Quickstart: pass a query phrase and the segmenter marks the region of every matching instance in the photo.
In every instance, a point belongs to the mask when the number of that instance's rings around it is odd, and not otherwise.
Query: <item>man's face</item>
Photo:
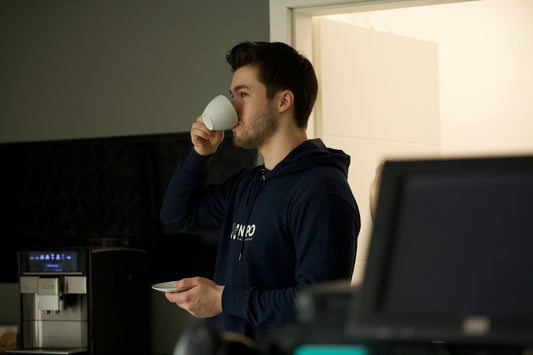
[[[245,66],[238,69],[234,72],[233,78],[230,89],[233,98],[232,102],[238,115],[239,120],[237,125],[232,129],[233,135],[233,142],[235,146],[247,149],[261,149],[273,135],[277,128],[277,121],[275,115],[274,104],[272,100],[267,98],[266,89],[265,85],[258,80],[258,68],[251,66]]]

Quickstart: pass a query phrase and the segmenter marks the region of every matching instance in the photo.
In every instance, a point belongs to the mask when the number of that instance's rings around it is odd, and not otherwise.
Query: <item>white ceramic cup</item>
[[[238,116],[231,102],[223,95],[218,95],[209,102],[202,113],[202,118],[204,123],[209,130],[215,130],[215,131],[231,129],[238,123]]]

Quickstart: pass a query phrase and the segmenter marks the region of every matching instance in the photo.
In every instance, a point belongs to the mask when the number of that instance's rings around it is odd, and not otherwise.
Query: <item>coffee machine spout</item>
[[[39,278],[38,281],[37,293],[39,300],[39,309],[42,311],[63,311],[63,302],[62,298],[63,292],[63,277],[60,278]]]

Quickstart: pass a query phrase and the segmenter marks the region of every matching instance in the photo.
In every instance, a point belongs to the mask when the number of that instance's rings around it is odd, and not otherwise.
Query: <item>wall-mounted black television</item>
[[[364,279],[358,294],[354,298],[346,328],[347,339],[397,343],[433,343],[508,346],[533,345],[533,156],[450,159],[385,161],[381,172],[378,199]]]

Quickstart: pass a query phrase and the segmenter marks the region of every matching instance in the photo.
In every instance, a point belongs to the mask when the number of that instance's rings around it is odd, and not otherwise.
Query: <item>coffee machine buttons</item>
[[[65,291],[64,289],[65,294],[86,294],[87,292],[87,284],[86,277],[84,276],[65,276],[64,278],[65,286],[64,284],[65,289]]]
[[[37,293],[38,283],[38,281],[39,277],[29,276],[24,276],[19,278],[20,284],[20,293],[23,294],[30,294]]]

